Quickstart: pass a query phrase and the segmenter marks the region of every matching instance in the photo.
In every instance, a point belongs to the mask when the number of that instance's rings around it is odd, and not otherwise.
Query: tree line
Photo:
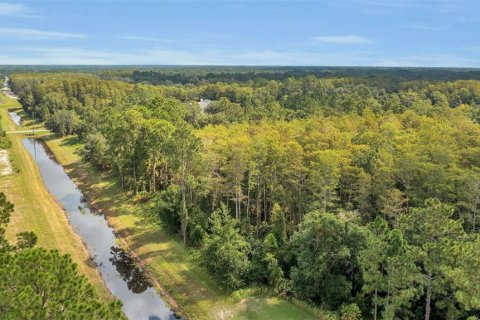
[[[472,69],[452,68],[382,68],[360,67],[281,67],[239,66],[235,67],[221,66],[199,66],[197,67],[147,67],[140,69],[136,68],[132,69],[122,68],[99,71],[100,75],[105,78],[123,78],[135,83],[148,83],[156,85],[181,84],[192,84],[196,85],[208,83],[225,82],[229,83],[254,81],[259,79],[268,80],[277,80],[282,81],[292,77],[299,77],[314,76],[318,78],[338,78],[343,77],[372,79],[373,78],[394,83],[410,80],[433,80],[450,81],[463,79],[480,80],[480,71]]]
[[[366,82],[361,79],[319,79],[311,76],[281,80],[166,86],[135,85],[119,81],[105,80],[86,74],[18,74],[11,77],[11,86],[28,112],[37,112],[49,128],[60,135],[77,134],[84,142],[83,157],[99,168],[115,172],[123,188],[131,192],[134,201],[141,202],[146,214],[169,230],[180,235],[186,245],[197,248],[206,268],[223,288],[234,290],[248,286],[265,286],[279,293],[357,317],[395,319],[478,318],[480,310],[477,271],[479,266],[478,207],[480,200],[480,129],[479,124],[480,83],[476,81],[432,82],[421,81],[403,82],[393,87],[383,87],[378,81]],[[201,97],[213,100],[203,111],[197,103]]]

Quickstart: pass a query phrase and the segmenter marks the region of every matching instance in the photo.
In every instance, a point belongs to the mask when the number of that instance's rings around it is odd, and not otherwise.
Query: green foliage
[[[75,133],[78,129],[80,120],[76,114],[73,110],[58,110],[46,120],[45,125],[46,128],[58,133],[62,136],[69,135]]]
[[[337,200],[336,193],[336,189],[340,179],[339,158],[336,152],[330,150],[316,152],[314,159],[309,166],[311,171],[309,181],[311,185],[312,195],[313,198],[311,202],[312,203],[311,210],[322,210],[325,212],[335,204],[333,203]]]
[[[340,317],[341,320],[358,320],[362,319],[361,314],[362,316],[361,311],[359,307],[355,304],[347,304],[341,306],[340,311],[341,316]]]
[[[281,208],[278,204],[275,204],[272,209],[271,217],[272,223],[272,230],[273,234],[275,237],[276,242],[279,243],[279,246],[282,247],[286,244],[287,240],[287,225],[286,221],[285,214]]]
[[[119,301],[106,304],[100,302],[94,287],[87,282],[86,278],[77,274],[76,266],[68,255],[61,255],[56,251],[49,251],[39,248],[34,249],[26,249],[13,254],[4,253],[0,254],[0,270],[2,270],[0,278],[0,290],[2,294],[0,301],[0,311],[4,319],[66,319],[70,318],[121,319],[125,318],[121,310],[121,305]]]
[[[192,132],[189,126],[183,124],[178,126],[172,134],[172,139],[170,140],[169,149],[171,152],[170,156],[172,160],[172,163],[176,170],[176,175],[179,182],[181,195],[181,209],[180,213],[181,227],[181,231],[185,245],[187,242],[187,230],[190,218],[187,206],[187,188],[188,180],[194,179],[191,173],[193,165],[198,158],[198,153],[201,146],[201,142]]]
[[[11,214],[14,209],[14,205],[6,199],[6,195],[2,192],[0,192],[0,252],[6,252],[10,251],[12,247],[8,242],[5,236],[5,226],[9,223]]]
[[[413,300],[418,297],[422,290],[418,285],[422,280],[419,270],[415,264],[415,258],[413,249],[409,246],[400,230],[389,228],[386,221],[379,217],[378,218],[368,226],[369,231],[365,248],[360,251],[359,262],[364,282],[363,287],[363,292],[368,295],[371,295],[373,308],[372,313],[376,319],[381,311],[383,319],[393,319],[399,316],[398,312],[403,312],[403,317],[406,314],[404,310],[408,310]]]
[[[250,267],[248,259],[249,249],[249,245],[241,236],[238,229],[237,223],[229,214],[226,207],[223,205],[213,213],[210,219],[211,227],[211,234],[207,235],[205,241],[205,245],[202,251],[203,262],[208,271],[215,275],[219,285],[230,290],[240,289],[245,283],[245,277],[248,273]]]
[[[98,133],[94,133],[88,134],[85,138],[85,142],[83,148],[81,152],[83,159],[84,159],[101,168],[106,169],[109,163],[109,158],[107,153],[108,147],[106,138],[102,134],[97,132]]]
[[[179,187],[175,185],[170,185],[167,189],[162,191],[157,194],[151,204],[150,213],[159,218],[165,228],[171,232],[178,232],[180,228],[180,215],[181,199]]]
[[[193,246],[200,247],[203,245],[205,237],[207,236],[209,225],[209,219],[201,209],[197,206],[192,206],[188,208],[189,212],[189,227],[187,231],[188,243]]]
[[[6,132],[2,127],[0,124],[0,149],[7,149],[11,146],[11,142],[8,138]],[[0,117],[0,123],[1,121],[1,115]]]
[[[284,273],[281,267],[279,260],[282,251],[277,243],[277,237],[272,233],[268,233],[262,243],[258,243],[252,247],[252,257],[250,277],[252,282],[262,285],[267,285],[280,293],[285,289],[286,281],[284,277]]]
[[[471,241],[464,231],[461,221],[452,219],[453,210],[451,206],[443,204],[436,199],[428,199],[424,208],[416,208],[407,214],[401,217],[399,226],[408,241],[413,247],[416,254],[417,263],[421,271],[423,279],[422,283],[425,291],[425,314],[434,314],[442,309],[450,316],[455,318],[465,316],[464,312],[470,309],[457,308],[456,296],[462,296],[462,294],[456,295],[457,287],[450,284],[448,274],[444,271],[454,269],[459,267],[458,263],[468,251],[468,247],[472,245]],[[452,250],[456,250],[459,260],[452,260],[450,256]],[[459,268],[463,269],[471,267],[467,263]],[[468,272],[462,280],[468,279]],[[477,299],[474,294],[473,299]]]
[[[29,231],[25,231],[17,234],[17,242],[15,248],[15,249],[20,250],[34,247],[37,242],[37,237],[35,233]]]
[[[449,286],[454,293],[456,302],[461,306],[460,310],[464,310],[470,313],[477,309],[477,316],[480,309],[480,289],[478,285],[480,276],[478,271],[480,267],[479,251],[480,249],[480,238],[477,237],[469,241],[465,242],[456,240],[444,247],[445,252],[443,254],[446,259],[446,263],[441,266],[442,271]],[[461,312],[457,311],[456,314],[463,314]]]
[[[298,231],[294,236],[292,244],[296,257],[296,264],[292,269],[291,275],[293,291],[299,297],[336,308],[356,295],[361,285],[361,280],[358,273],[359,269],[357,258],[360,250],[365,246],[365,232],[357,225],[330,213],[321,213],[317,211],[306,215]]]
[[[3,192],[0,192],[0,226],[4,226],[8,224],[10,220],[11,213],[12,213],[14,209],[14,205],[10,202],[8,200]]]
[[[4,319],[126,319],[121,309],[121,301],[105,303],[100,300],[95,289],[84,276],[78,275],[77,267],[69,255],[61,255],[57,250],[49,251],[42,248],[33,248],[37,239],[36,235],[31,232],[22,232],[17,235],[17,242],[14,246],[6,241],[4,228],[8,222],[14,207],[6,198],[4,193],[0,193],[0,313]]]
[[[263,251],[264,253],[263,262],[265,269],[265,277],[269,286],[276,289],[281,289],[281,285],[283,284],[284,276],[283,271],[280,266],[278,259],[279,253],[279,249],[275,235],[271,234],[268,234],[263,243]]]

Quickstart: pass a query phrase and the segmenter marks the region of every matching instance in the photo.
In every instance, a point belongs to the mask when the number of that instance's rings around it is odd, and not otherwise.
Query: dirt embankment
[[[9,160],[9,155],[7,150],[0,149],[0,176],[3,176],[8,175],[13,173],[13,169]]]

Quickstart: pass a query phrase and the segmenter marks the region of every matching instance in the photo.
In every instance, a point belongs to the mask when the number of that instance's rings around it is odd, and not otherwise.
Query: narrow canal
[[[174,313],[166,304],[144,276],[144,274],[127,252],[116,246],[115,235],[112,228],[108,226],[106,219],[102,214],[89,208],[80,190],[65,172],[63,168],[56,160],[54,156],[43,141],[29,138],[24,138],[23,144],[35,160],[40,170],[44,183],[51,194],[61,203],[67,214],[68,219],[75,231],[84,241],[107,286],[113,295],[123,302],[123,310],[129,319],[168,320],[176,319]]]
[[[15,112],[8,112],[9,115],[12,120],[15,124],[16,126],[20,126],[21,122],[21,117]]]

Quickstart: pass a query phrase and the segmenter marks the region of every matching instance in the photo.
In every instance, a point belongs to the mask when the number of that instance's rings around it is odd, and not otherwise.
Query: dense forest
[[[210,66],[206,65],[192,66],[161,66],[135,65],[121,66],[83,65],[14,65],[8,66],[4,65],[0,67],[0,75],[7,76],[11,73],[29,73],[70,72],[95,74],[104,79],[124,80],[133,83],[168,84],[200,84],[222,82],[229,83],[255,81],[259,79],[282,81],[292,77],[301,77],[314,76],[318,78],[336,78],[347,77],[354,78],[378,79],[384,82],[389,81],[397,83],[404,81],[420,80],[439,81],[470,80],[480,80],[480,70],[476,68],[433,68],[411,67],[343,67],[321,66]]]
[[[259,286],[344,314],[346,319],[366,318],[403,319],[473,319],[480,316],[480,239],[479,235],[480,181],[480,82],[475,80],[443,81],[402,81],[379,77],[320,78],[313,75],[272,79],[265,77],[219,81],[171,81],[150,73],[137,73],[138,79],[163,85],[138,84],[105,78],[106,73],[91,75],[78,72],[13,74],[10,82],[26,111],[40,117],[48,128],[60,135],[78,135],[84,144],[82,157],[99,168],[115,172],[122,187],[132,195],[132,201],[143,203],[144,213],[179,237],[202,257],[203,264],[220,286],[228,290]]]
[[[318,78],[349,77],[355,77],[374,78],[391,81],[422,80],[480,80],[480,73],[478,69],[456,68],[404,68],[386,67],[382,68],[360,67],[245,67],[199,66],[195,67],[145,68],[130,70],[107,70],[100,72],[103,77],[122,77],[132,82],[137,83],[145,82],[153,84],[169,84],[173,83],[186,84],[214,83],[219,82],[241,82],[254,81],[259,78],[270,80],[285,80],[291,77],[299,77],[314,76]]]

